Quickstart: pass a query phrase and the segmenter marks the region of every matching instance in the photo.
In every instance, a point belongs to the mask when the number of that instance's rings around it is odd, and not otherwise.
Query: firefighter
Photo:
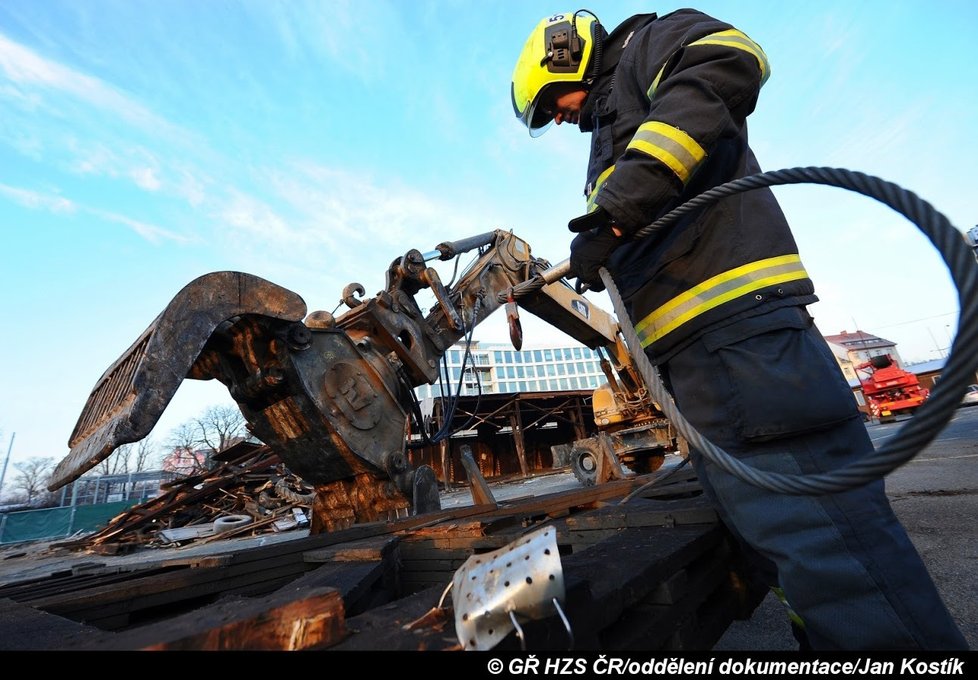
[[[785,218],[770,189],[734,195],[688,216],[664,232],[634,242],[629,235],[685,201],[716,185],[761,171],[748,143],[746,120],[772,70],[763,49],[744,33],[700,12],[686,8],[661,17],[652,14],[632,16],[609,34],[590,11],[567,12],[542,19],[527,39],[514,70],[510,93],[516,117],[537,137],[553,123],[575,124],[592,136],[586,183],[587,213],[570,221],[572,273],[596,290],[602,286],[597,269],[606,265],[621,293],[643,345],[688,421],[717,445],[760,470],[804,475],[836,469],[873,450],[850,390],[805,306],[818,301]],[[693,452],[692,460],[702,484],[728,528],[761,555],[769,583],[803,623],[809,644],[816,649],[965,649],[967,644],[944,605],[922,561],[888,503],[882,480],[845,492],[817,497],[781,495],[744,483]]]

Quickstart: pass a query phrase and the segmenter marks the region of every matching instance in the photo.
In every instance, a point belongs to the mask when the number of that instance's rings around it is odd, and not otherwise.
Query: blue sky
[[[233,268],[262,276],[302,295],[311,310],[335,308],[343,285],[359,280],[371,295],[383,287],[385,266],[405,251],[497,228],[512,229],[552,262],[567,257],[567,220],[581,212],[588,137],[564,125],[533,141],[511,114],[508,79],[527,32],[546,14],[579,8],[540,2],[406,1],[254,2],[4,0],[0,5],[0,217],[3,318],[0,352],[7,362],[0,387],[0,456],[16,431],[13,460],[67,454],[67,439],[94,383],[185,283],[206,272]],[[788,3],[703,1],[697,7],[737,26],[765,48],[773,69],[750,121],[752,145],[765,170],[811,164],[852,168],[893,180],[933,203],[962,231],[977,223],[975,159],[978,155],[978,67],[973,48],[978,6],[969,0]],[[795,187],[777,190],[822,300],[810,308],[824,334],[859,328],[896,341],[905,360],[936,359],[954,334],[959,304],[943,263],[911,223],[869,200],[836,189]],[[212,403],[229,400],[219,384],[188,383],[178,394],[153,438]],[[587,5],[610,27],[637,11],[668,12],[682,5],[595,0]],[[562,340],[546,326],[526,321],[528,345]],[[503,324],[490,321],[475,334],[484,341],[504,340]]]

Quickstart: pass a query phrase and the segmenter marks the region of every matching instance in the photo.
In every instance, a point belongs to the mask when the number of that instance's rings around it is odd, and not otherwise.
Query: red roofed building
[[[844,375],[851,385],[858,386],[858,377],[853,367],[866,362],[876,356],[889,355],[898,367],[903,368],[903,363],[896,349],[896,343],[874,335],[859,330],[852,332],[843,331],[839,334],[823,336],[837,360]]]

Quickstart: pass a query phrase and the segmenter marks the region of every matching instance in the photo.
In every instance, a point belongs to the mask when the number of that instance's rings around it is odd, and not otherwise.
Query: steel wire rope
[[[933,440],[950,419],[978,366],[978,267],[962,233],[955,229],[946,217],[921,198],[893,183],[859,172],[836,168],[800,167],[757,174],[729,182],[702,193],[636,233],[634,238],[643,238],[669,226],[688,213],[732,195],[760,188],[790,184],[813,183],[850,190],[880,201],[913,222],[939,251],[949,270],[958,292],[960,310],[957,331],[940,381],[931,396],[899,430],[893,439],[882,447],[847,465],[825,473],[798,475],[768,472],[747,465],[716,446],[694,428],[682,415],[664,386],[656,369],[641,349],[641,344],[613,279],[605,268],[600,269],[601,278],[612,300],[627,345],[632,348],[637,367],[667,416],[695,449],[723,470],[750,484],[779,493],[798,495],[817,495],[842,491],[860,486],[880,478],[907,462]]]

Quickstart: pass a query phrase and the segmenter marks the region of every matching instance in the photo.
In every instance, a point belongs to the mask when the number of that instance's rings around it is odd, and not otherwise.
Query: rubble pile
[[[104,529],[73,543],[73,547],[97,550],[102,553],[120,553],[139,547],[169,547],[195,542],[204,542],[235,536],[284,531],[308,526],[311,507],[315,496],[314,489],[288,470],[277,455],[267,446],[243,442],[215,456],[216,466],[202,473],[186,477],[163,485],[159,496],[129,509],[112,519]]]

